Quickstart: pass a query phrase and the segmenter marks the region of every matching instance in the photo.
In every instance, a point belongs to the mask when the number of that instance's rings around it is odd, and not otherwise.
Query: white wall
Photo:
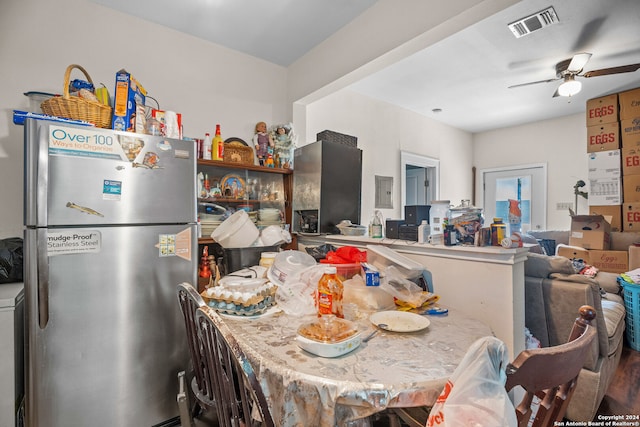
[[[584,113],[555,119],[481,133],[474,135],[474,155],[473,162],[479,172],[483,169],[539,163],[547,163],[548,184],[547,188],[547,229],[570,229],[570,219],[566,210],[557,211],[556,202],[575,202],[575,197],[573,187],[579,179],[588,183],[587,140],[586,123]],[[588,202],[580,196],[578,203],[578,212],[582,214],[588,213]],[[478,199],[480,199],[481,189],[481,177],[478,175],[477,188]],[[483,200],[478,200],[477,204],[481,206]],[[589,191],[587,186],[584,190]]]
[[[401,205],[400,160],[400,151],[406,151],[440,160],[440,196],[457,204],[463,199],[470,199],[472,191],[472,173],[471,169],[473,156],[472,135],[465,132],[404,109],[345,90],[341,90],[309,105],[306,112],[307,118],[307,134],[301,136],[298,146],[316,141],[316,134],[324,130],[330,130],[358,137],[358,147],[363,150],[361,217],[361,224],[368,225],[374,210],[375,186],[374,175],[391,176],[394,182],[393,201],[394,209],[382,209],[385,219],[400,219],[404,217],[404,210]]]
[[[0,238],[22,235],[22,161],[22,127],[12,124],[12,109],[27,109],[29,101],[21,93],[31,90],[61,92],[65,68],[72,62],[85,66],[95,83],[104,82],[112,92],[116,70],[125,68],[136,76],[163,108],[183,113],[185,135],[199,137],[221,122],[224,137],[252,138],[255,122],[263,120],[270,124],[291,120],[291,106],[288,102],[287,90],[291,90],[290,71],[278,66],[106,8],[84,0],[3,0],[0,5],[0,182]],[[440,195],[454,203],[472,196],[472,165],[478,169],[547,162],[549,175],[548,228],[568,228],[566,213],[555,211],[555,202],[573,200],[573,186],[578,179],[586,180],[585,127],[582,115],[472,135],[411,112],[343,90],[304,106],[303,123],[296,123],[300,145],[315,141],[316,133],[328,129],[356,136],[363,151],[362,223],[367,224],[373,211],[374,175],[392,176],[394,180],[394,209],[383,211],[385,218],[403,218],[400,202],[400,149],[439,159],[441,163]],[[465,13],[477,13],[480,6],[489,4],[497,10],[511,4],[513,0],[480,1],[470,0],[465,6],[475,5]],[[451,17],[446,28],[457,25],[469,17]],[[316,90],[325,83],[313,80],[307,91]],[[587,207],[579,206],[582,213]]]
[[[1,0],[0,5],[0,174],[0,238],[22,236],[23,174],[22,127],[12,124],[12,109],[28,109],[28,100],[22,93],[32,90],[61,93],[66,66],[73,63],[82,65],[95,83],[103,83],[113,92],[115,74],[121,67],[132,73],[163,108],[183,113],[184,136],[201,137],[207,131],[213,132],[216,123],[221,123],[223,137],[237,137],[248,140],[252,137],[256,121],[266,121],[269,125],[292,120],[286,100],[286,72],[284,68],[106,8],[84,0]],[[72,78],[81,78],[82,74],[75,70]]]

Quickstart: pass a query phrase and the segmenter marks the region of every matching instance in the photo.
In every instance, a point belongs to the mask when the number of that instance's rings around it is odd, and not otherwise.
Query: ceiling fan
[[[583,77],[587,78],[599,76],[632,72],[640,69],[640,63],[626,65],[589,71],[582,74],[580,74],[592,55],[591,53],[578,53],[570,59],[564,60],[556,64],[556,78],[537,81],[509,86],[509,88],[513,88],[542,83],[546,83],[561,80],[563,80],[552,97],[563,96],[572,96],[580,92],[582,85],[580,81],[576,80],[576,77]]]

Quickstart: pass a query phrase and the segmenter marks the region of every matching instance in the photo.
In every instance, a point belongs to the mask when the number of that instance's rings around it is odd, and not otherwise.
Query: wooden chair
[[[516,408],[516,413],[519,426],[528,426],[531,417],[533,398],[535,395],[541,400],[531,427],[538,427],[553,426],[555,421],[562,421],[568,405],[576,386],[578,376],[583,366],[591,343],[596,337],[596,329],[591,326],[591,322],[596,316],[594,308],[586,305],[579,309],[580,317],[576,319],[567,343],[558,346],[527,350],[522,351],[518,356],[506,369],[507,376],[506,387],[507,391],[511,390],[516,386],[521,386],[525,391],[525,395]]]
[[[200,339],[196,322],[196,310],[201,307],[206,307],[206,303],[191,284],[185,282],[177,285],[177,294],[180,307],[184,318],[188,344],[193,367],[193,377],[191,383],[191,390],[196,399],[195,406],[191,408],[188,391],[185,385],[187,381],[185,372],[181,371],[178,376],[180,390],[177,398],[182,427],[193,426],[193,418],[198,416],[204,410],[215,408],[213,388],[205,371],[205,358],[203,352],[203,346]]]
[[[246,356],[240,348],[232,335],[216,311],[208,307],[201,307],[196,310],[196,320],[198,331],[202,341],[205,359],[205,374],[208,378],[208,382],[212,387],[219,425],[223,427],[256,426],[274,427],[274,423],[268,407],[266,398],[253,369]]]
[[[577,377],[585,362],[592,340],[596,338],[597,333],[591,322],[595,317],[595,308],[586,305],[579,308],[580,316],[576,319],[567,343],[553,347],[531,349],[522,351],[506,368],[507,380],[505,386],[507,392],[520,385],[525,391],[525,395],[515,409],[519,427],[552,427],[555,421],[562,421],[577,382]],[[389,418],[391,427],[400,426],[400,420],[410,427],[426,427],[430,408],[423,407],[413,408],[390,408],[384,412]],[[534,396],[539,400],[539,405],[533,421],[529,425],[535,405]]]

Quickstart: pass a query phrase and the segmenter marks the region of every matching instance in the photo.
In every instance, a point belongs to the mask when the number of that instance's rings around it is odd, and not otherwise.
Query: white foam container
[[[367,262],[372,264],[382,272],[387,266],[395,266],[405,278],[410,279],[419,277],[425,269],[421,264],[401,254],[394,250],[382,245],[367,245]]]
[[[238,210],[225,220],[212,232],[211,237],[224,248],[241,248],[251,246],[259,236],[259,230],[251,220],[248,215],[244,210]]]

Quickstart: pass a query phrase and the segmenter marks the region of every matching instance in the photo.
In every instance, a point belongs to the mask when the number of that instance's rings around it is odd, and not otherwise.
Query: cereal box
[[[134,77],[124,69],[116,72],[116,81],[114,95],[114,103],[112,123],[112,128],[115,130],[135,131],[135,127],[136,105],[145,105],[146,91]]]

